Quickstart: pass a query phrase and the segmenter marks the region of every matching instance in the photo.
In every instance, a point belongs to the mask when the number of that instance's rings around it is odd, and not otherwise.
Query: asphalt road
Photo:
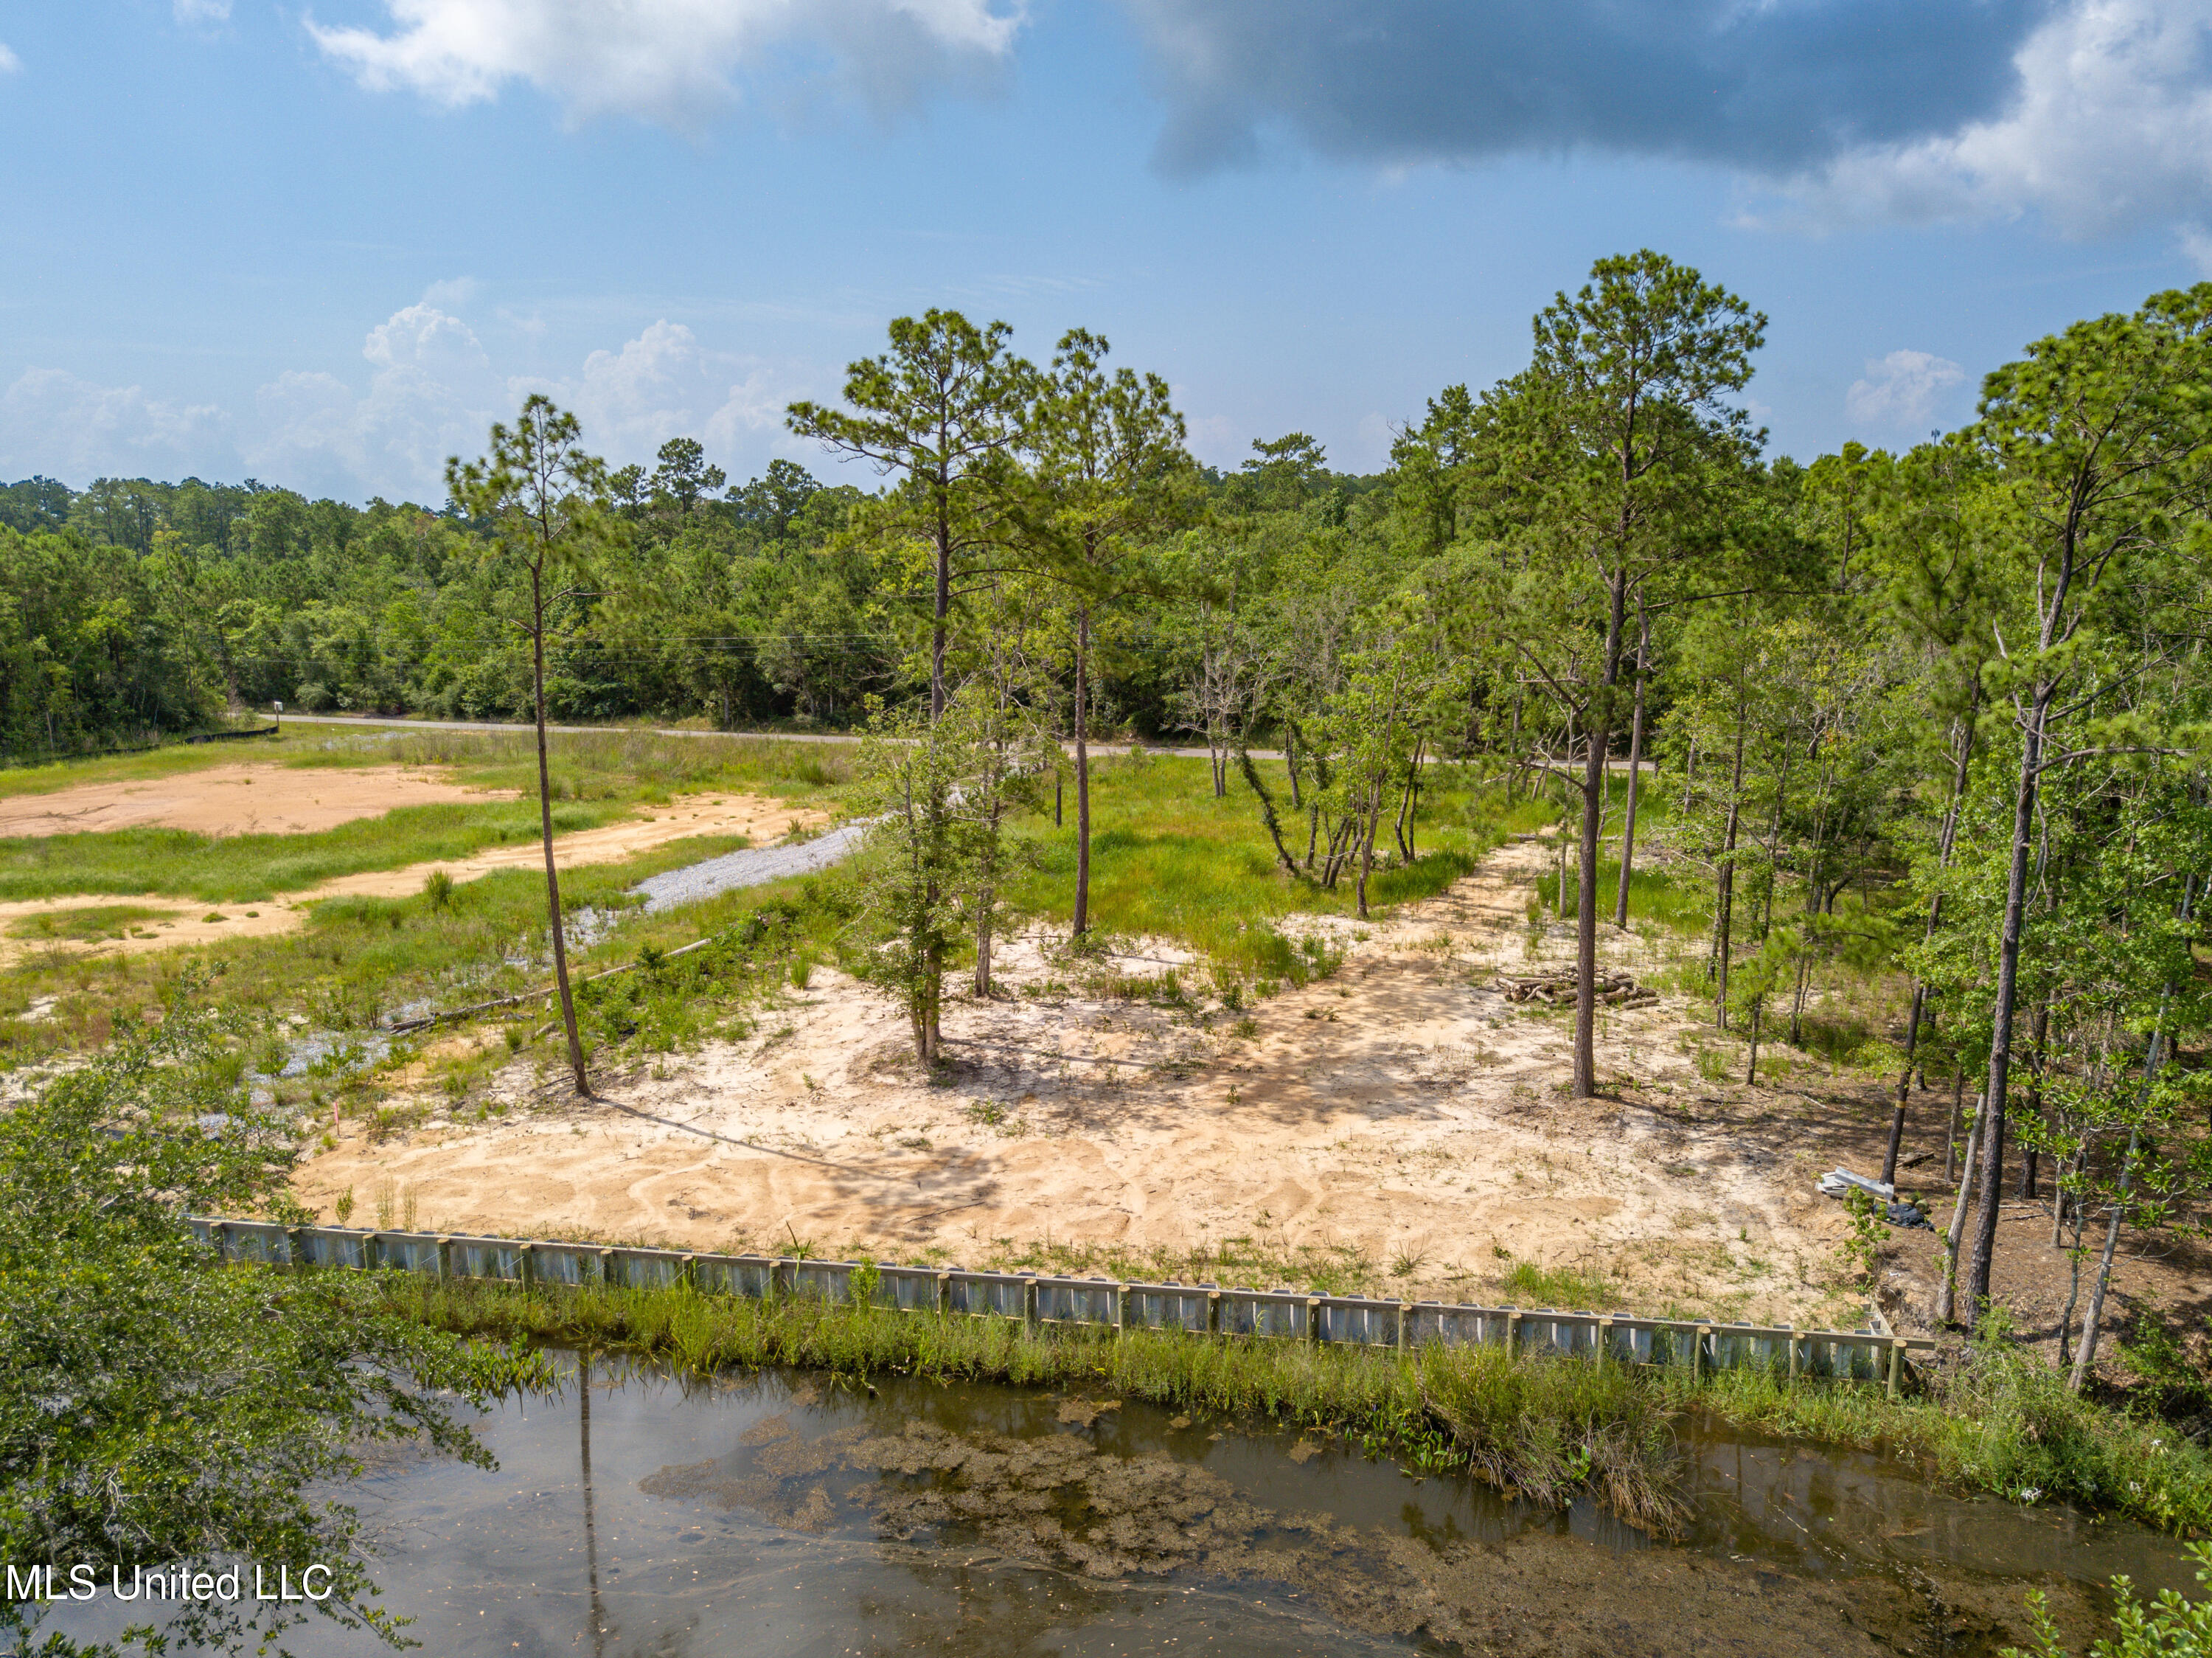
[[[550,733],[587,735],[637,731],[657,736],[696,739],[746,739],[826,744],[856,744],[865,740],[855,735],[776,731],[752,732],[666,728],[548,724]],[[436,729],[522,734],[534,730],[531,724],[489,722],[299,714],[287,711],[279,722],[399,729]],[[1189,758],[1208,758],[1209,751],[1201,747],[1158,748],[1146,745],[1146,753]],[[1093,743],[1090,752],[1109,755],[1127,753],[1131,745]],[[1255,759],[1281,759],[1280,750],[1252,750]]]

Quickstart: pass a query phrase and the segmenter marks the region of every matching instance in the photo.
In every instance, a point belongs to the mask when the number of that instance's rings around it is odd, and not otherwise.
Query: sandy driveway
[[[413,1194],[422,1223],[447,1228],[644,1239],[697,1247],[813,1248],[911,1257],[930,1249],[969,1265],[1039,1241],[1152,1250],[1242,1236],[1289,1248],[1348,1246],[1404,1271],[1400,1287],[1464,1298],[1519,1260],[1604,1271],[1646,1310],[1680,1301],[1767,1320],[1808,1314],[1826,1298],[1840,1222],[1811,1192],[1810,1158],[1746,1142],[1701,1101],[1708,1091],[1680,1043],[1684,1009],[1663,1005],[1607,1014],[1600,1045],[1601,1077],[1641,1084],[1618,1100],[1567,1101],[1568,1028],[1563,1016],[1510,1007],[1486,986],[1497,966],[1523,968],[1526,884],[1544,865],[1542,848],[1509,846],[1450,893],[1370,930],[1319,920],[1350,952],[1338,975],[1261,1003],[1247,1035],[1222,1016],[1207,1030],[1163,1007],[1036,996],[1050,971],[1033,942],[1006,952],[1009,999],[955,1004],[945,1023],[957,1062],[950,1087],[932,1087],[911,1062],[898,1019],[881,999],[828,972],[760,1021],[761,1036],[667,1062],[666,1076],[609,1078],[605,1102],[420,1131],[379,1146],[351,1136],[303,1168],[301,1195],[324,1211],[349,1186],[362,1205],[388,1183]],[[527,1057],[501,1078],[520,1100],[531,1082]],[[1542,948],[1559,961],[1571,947],[1560,936]]]

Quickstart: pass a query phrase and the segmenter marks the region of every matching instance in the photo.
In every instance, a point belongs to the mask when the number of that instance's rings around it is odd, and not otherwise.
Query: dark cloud
[[[1387,164],[1468,160],[1508,153],[1595,149],[1707,161],[1772,174],[1799,171],[1854,149],[1944,133],[2000,111],[2018,86],[2013,54],[2051,9],[2046,0],[1125,0],[1149,46],[1170,107],[1158,157],[1171,171],[1201,171],[1255,159],[1264,132],[1282,128],[1328,155]]]

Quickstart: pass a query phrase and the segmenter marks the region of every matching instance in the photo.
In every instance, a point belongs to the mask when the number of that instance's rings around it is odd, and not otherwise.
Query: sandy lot
[[[392,765],[356,769],[290,766],[247,762],[184,772],[158,779],[84,784],[43,794],[0,798],[0,838],[107,832],[155,825],[209,835],[314,832],[405,806],[516,798],[513,793],[468,789],[430,771]]]
[[[430,870],[443,868],[459,883],[503,869],[542,867],[542,847],[535,838],[490,846],[463,859],[426,863],[345,876],[254,904],[213,906],[169,899],[106,894],[0,903],[0,968],[30,951],[58,948],[84,953],[134,952],[289,931],[305,923],[308,906],[319,900],[346,896],[404,897],[420,892]],[[618,862],[667,842],[696,836],[749,835],[757,844],[774,842],[798,826],[823,824],[826,815],[775,800],[726,791],[675,798],[619,823],[556,837],[556,861],[562,867]],[[134,923],[123,936],[82,942],[35,936],[39,917],[125,905],[156,912]],[[358,777],[386,773],[290,771],[290,777]],[[456,798],[482,800],[487,795],[428,780]],[[249,768],[228,768],[194,776],[222,789],[222,774]],[[377,811],[419,801],[386,796]],[[193,795],[185,803],[193,811],[207,806],[208,799]],[[248,792],[233,783],[234,795]]]
[[[1544,865],[1545,848],[1510,846],[1449,893],[1373,928],[1320,921],[1348,950],[1338,974],[1261,1003],[1243,1035],[1231,1016],[1200,1024],[1164,1008],[1068,996],[1035,938],[1006,951],[1006,997],[951,1009],[951,1085],[933,1087],[913,1063],[899,1021],[884,1001],[826,971],[761,1021],[760,1035],[666,1062],[663,1074],[605,1078],[601,1103],[558,1106],[536,1094],[530,1054],[501,1074],[505,1088],[542,1108],[485,1125],[441,1124],[376,1144],[352,1134],[303,1167],[301,1195],[326,1215],[340,1192],[408,1193],[423,1224],[448,1229],[638,1239],[699,1247],[859,1249],[969,1263],[1039,1241],[1142,1252],[1242,1237],[1289,1252],[1349,1246],[1380,1265],[1409,1293],[1470,1297],[1516,1260],[1606,1271],[1639,1308],[1696,1303],[1764,1320],[1808,1318],[1831,1300],[1840,1213],[1812,1192],[1819,1149],[1790,1134],[1760,1135],[1772,1112],[1735,1106],[1698,1076],[1680,1039],[1686,1009],[1660,1005],[1607,1014],[1599,1070],[1618,1097],[1577,1105],[1562,1098],[1570,1033],[1564,1015],[1516,1009],[1487,987],[1498,966],[1524,970],[1527,883]],[[1571,946],[1563,932],[1546,939],[1540,959],[1564,963]],[[1124,972],[1158,972],[1172,951],[1122,962]],[[1630,937],[1608,945],[1632,968],[1641,946]]]

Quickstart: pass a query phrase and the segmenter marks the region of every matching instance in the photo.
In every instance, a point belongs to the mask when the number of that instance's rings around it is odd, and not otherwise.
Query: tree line
[[[1578,953],[1572,1092],[1597,1092],[1598,942],[1628,925],[1656,836],[1666,878],[1703,896],[1701,994],[1755,1078],[1762,1044],[1802,1041],[1842,978],[1901,984],[1888,1051],[1897,1085],[1886,1179],[1909,1134],[1939,1135],[1951,1179],[1972,1173],[1948,1234],[1947,1314],[1985,1311],[2006,1191],[2039,1198],[2080,1270],[2066,1332],[2078,1374],[2091,1363],[2120,1227],[2189,1220],[2206,1171],[2199,938],[2207,860],[2204,751],[2209,285],[2071,326],[1989,375],[1972,424],[1898,454],[1849,445],[1807,466],[1769,452],[1744,403],[1767,324],[1745,299],[1650,251],[1605,259],[1534,318],[1527,367],[1488,388],[1442,387],[1372,477],[1339,474],[1305,434],[1263,442],[1230,472],[1195,461],[1164,379],[1115,363],[1103,338],[1073,328],[1041,363],[1017,353],[1009,328],[942,309],[897,320],[830,401],[792,405],[789,430],[820,448],[830,485],[787,460],[735,488],[684,438],[646,467],[607,468],[542,399],[451,477],[442,508],[312,503],[278,489],[103,483],[80,495],[38,479],[0,493],[0,716],[12,752],[62,751],[127,725],[183,723],[232,700],[485,716],[702,715],[724,727],[785,718],[874,731],[867,771],[886,872],[866,886],[884,984],[905,1002],[921,1055],[936,1058],[944,982],[957,966],[988,995],[1015,819],[1065,771],[1075,793],[1074,934],[1091,930],[1089,748],[1100,730],[1188,737],[1207,748],[1213,794],[1248,799],[1286,881],[1348,888],[1363,913],[1374,870],[1419,857],[1424,775],[1449,760],[1504,798],[1553,801],[1571,830],[1560,888]]]

